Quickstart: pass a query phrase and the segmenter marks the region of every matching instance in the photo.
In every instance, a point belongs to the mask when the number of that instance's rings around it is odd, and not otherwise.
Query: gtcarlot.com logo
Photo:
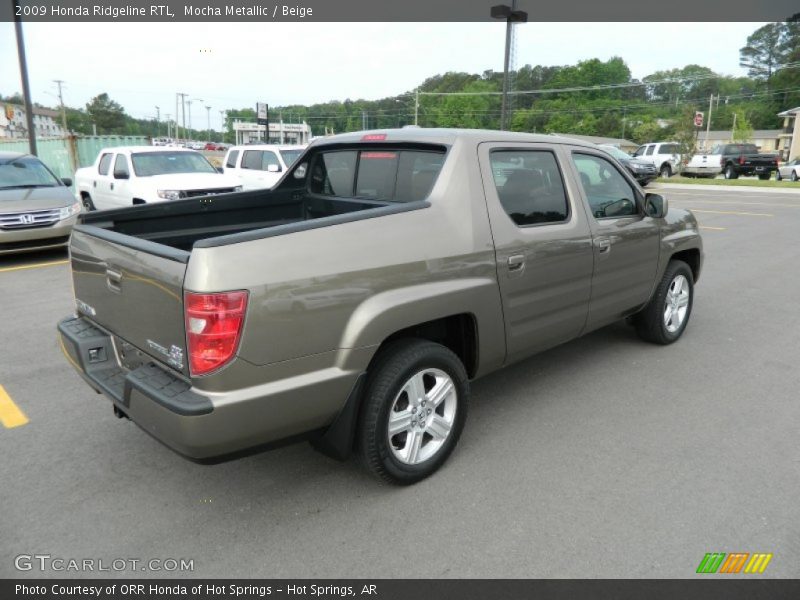
[[[699,565],[696,572],[702,574],[737,574],[741,573],[752,574],[763,574],[774,554],[769,553],[746,553],[738,552],[736,553],[706,553]]]
[[[18,571],[69,572],[121,572],[125,571],[180,572],[194,572],[194,559],[156,558],[143,559],[139,558],[116,558],[112,559],[94,558],[70,558],[54,557],[49,554],[22,554],[15,557],[14,566]]]

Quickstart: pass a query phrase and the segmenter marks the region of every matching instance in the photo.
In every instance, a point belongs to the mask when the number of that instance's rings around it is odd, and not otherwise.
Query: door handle
[[[108,288],[112,291],[117,293],[121,292],[122,271],[113,270],[111,267],[106,269],[107,284]]]
[[[523,269],[525,264],[525,259],[524,255],[513,255],[508,257],[507,262],[509,271],[519,271]]]
[[[111,182],[110,187],[111,190],[115,189],[114,188],[114,182]]]
[[[95,181],[97,180],[93,181],[93,187],[96,188],[97,186],[97,181]]]
[[[599,238],[595,240],[595,244],[598,249],[598,253],[602,254],[606,254],[610,252],[611,246],[611,240],[607,238]]]

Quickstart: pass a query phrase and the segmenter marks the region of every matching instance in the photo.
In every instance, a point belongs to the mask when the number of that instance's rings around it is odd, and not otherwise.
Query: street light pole
[[[516,9],[517,0],[512,0],[512,5],[496,5],[491,8],[490,14],[493,19],[506,19],[506,30],[503,84],[501,106],[501,121],[500,130],[507,130],[507,101],[509,82],[509,70],[512,28],[514,23],[522,23],[527,22],[528,13],[524,11],[520,11]]]
[[[18,2],[15,0],[13,4],[15,16],[14,18],[18,55],[26,116],[26,122],[28,131],[29,149],[31,154],[37,155],[36,134],[34,127],[33,114],[33,108],[28,78],[27,65],[21,19],[16,15],[17,11]]]
[[[158,137],[160,133],[160,108],[159,106],[155,106],[157,114],[156,117],[156,122],[157,120],[156,127],[156,137]]]
[[[205,107],[207,111],[207,124],[208,136],[208,140],[211,141],[211,137],[210,114],[211,106],[205,106]]]

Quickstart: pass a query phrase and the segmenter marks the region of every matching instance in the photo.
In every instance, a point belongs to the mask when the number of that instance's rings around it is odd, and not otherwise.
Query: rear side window
[[[235,168],[239,152],[238,150],[234,150],[229,152],[226,163],[226,168]]]
[[[112,153],[104,153],[101,158],[98,167],[98,173],[101,175],[107,175],[108,173],[112,158]]]
[[[311,172],[310,191],[315,194],[350,197],[397,202],[419,201],[427,197],[441,169],[445,151],[379,149],[358,151],[353,150],[324,152],[316,156]]]
[[[676,154],[677,152],[677,146],[673,144],[662,144],[660,150],[659,154]]]
[[[549,151],[499,150],[491,153],[490,160],[495,184],[501,204],[508,215],[518,226],[563,222],[567,220],[569,214],[568,203],[561,173],[553,153]]]

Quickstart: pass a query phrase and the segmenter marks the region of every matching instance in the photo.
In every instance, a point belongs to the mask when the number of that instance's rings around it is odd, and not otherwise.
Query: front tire
[[[670,165],[669,164],[665,164],[661,166],[660,172],[660,176],[663,178],[667,178],[671,177],[672,173],[672,169]]]
[[[653,297],[646,307],[637,315],[635,321],[637,332],[642,339],[658,344],[666,345],[674,342],[680,338],[688,323],[692,311],[694,292],[694,283],[692,271],[684,261],[674,260],[669,263],[661,280],[657,287]]]
[[[780,171],[776,171],[776,180],[781,182],[782,178]]]
[[[394,342],[383,349],[370,368],[363,401],[357,436],[358,447],[365,466],[375,476],[389,483],[400,485],[410,485],[430,476],[444,463],[457,444],[467,416],[469,385],[464,365],[454,353],[444,346],[424,340],[408,339]]]
[[[95,211],[96,208],[91,197],[87,192],[82,195],[82,202],[84,209],[88,212]]]

